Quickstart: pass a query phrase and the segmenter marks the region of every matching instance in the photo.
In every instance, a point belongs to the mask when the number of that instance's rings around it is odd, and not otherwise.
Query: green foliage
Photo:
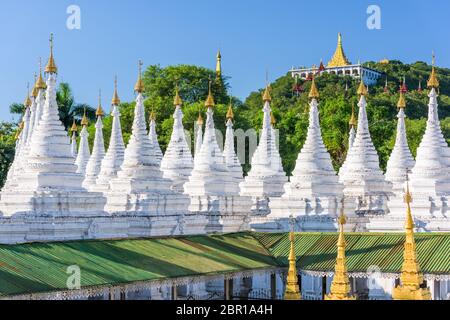
[[[10,165],[13,160],[15,152],[15,134],[17,130],[17,126],[11,123],[4,122],[0,122],[0,189],[4,185]]]

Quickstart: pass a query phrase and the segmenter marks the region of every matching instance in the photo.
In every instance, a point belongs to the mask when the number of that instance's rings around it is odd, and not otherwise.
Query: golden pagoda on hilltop
[[[345,55],[342,44],[342,38],[341,33],[338,33],[338,42],[336,50],[332,58],[329,62],[327,66],[328,67],[334,67],[347,66],[351,64]]]

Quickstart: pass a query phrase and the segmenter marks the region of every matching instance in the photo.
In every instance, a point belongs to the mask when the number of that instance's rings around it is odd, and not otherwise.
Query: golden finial
[[[78,127],[77,127],[75,119],[73,119],[73,121],[72,125],[70,129],[71,132],[75,132],[78,131]]]
[[[31,94],[32,97],[35,98],[39,95],[38,94],[39,89],[37,87],[37,75],[35,72],[34,77],[34,84]]]
[[[200,111],[198,117],[197,121],[197,125],[201,126],[205,123],[204,122],[201,112]]]
[[[341,211],[340,215],[338,219],[339,229],[339,234],[337,244],[337,255],[335,267],[335,271],[332,282],[330,290],[330,294],[325,296],[325,300],[354,300],[357,298],[351,294],[351,288],[349,279],[347,271],[345,251],[346,249],[346,244],[344,230],[344,226],[347,220],[344,213],[344,199],[342,199]]]
[[[392,296],[394,300],[431,300],[431,294],[428,288],[422,288],[424,280],[417,258],[416,245],[414,237],[414,223],[411,211],[410,203],[413,201],[409,189],[409,182],[407,176],[405,199],[407,209],[406,212],[406,219],[405,228],[406,236],[404,245],[403,264],[400,278],[401,284],[393,289]]]
[[[398,108],[404,108],[402,109],[406,108],[406,102],[404,94],[401,90],[400,93],[399,99],[397,105]]]
[[[89,124],[89,122],[86,115],[86,108],[84,108],[84,112],[83,117],[81,121],[81,125],[84,126],[88,126]]]
[[[275,117],[272,111],[270,114],[271,120],[271,124],[273,128],[274,128],[277,122]]]
[[[438,80],[435,68],[435,56],[433,51],[432,58],[432,71],[430,75],[430,77],[427,83],[428,88],[433,88],[438,89],[439,87],[439,80]]]
[[[218,79],[220,78],[222,74],[221,61],[221,55],[220,50],[219,48],[216,58],[216,78]]]
[[[54,59],[53,51],[54,41],[53,33],[51,33],[50,38],[50,56],[47,64],[45,68],[45,72],[48,73],[57,73],[57,67],[55,62]]]
[[[39,74],[38,79],[36,83],[36,87],[39,89],[45,90],[46,88],[46,84],[42,76],[42,60],[43,59],[39,58]]]
[[[101,104],[101,90],[99,90],[99,98],[98,107],[96,111],[96,115],[97,117],[101,116],[102,117],[104,116],[104,112]]]
[[[352,105],[352,112],[351,117],[349,121],[349,125],[352,127],[356,127],[357,125],[357,121],[355,113],[355,107],[353,103]]]
[[[290,247],[290,251],[288,259],[289,263],[288,273],[287,276],[286,287],[284,295],[284,300],[301,300],[301,296],[299,288],[296,264],[295,245],[295,235],[293,231],[289,232]]]
[[[143,93],[144,89],[144,84],[142,78],[142,70],[143,62],[140,60],[139,59],[138,66],[138,79],[135,85],[134,90],[135,92],[139,93]]]
[[[234,118],[234,114],[232,106],[232,100],[230,96],[230,100],[229,105],[226,116],[227,121],[228,120],[233,120]]]
[[[215,105],[214,99],[212,95],[211,84],[211,79],[209,82],[209,89],[208,96],[205,102],[205,106],[208,108],[214,107]]]
[[[22,120],[19,125],[18,130],[16,130],[15,136],[15,140],[18,140],[19,139],[23,129],[24,125],[24,124],[23,120]]]
[[[176,93],[174,99],[174,103],[173,101],[174,106],[181,106],[182,104],[182,100],[179,94],[179,89],[177,84],[176,86]]]
[[[149,119],[151,121],[156,121],[156,114],[153,110],[150,112]]]
[[[315,77],[313,77],[312,80],[310,92],[308,97],[311,99],[318,99],[319,97],[319,92],[316,85],[315,81]]]
[[[338,42],[336,50],[332,58],[328,63],[328,67],[338,67],[350,65],[350,63],[346,57],[343,49],[342,42],[342,38],[341,33],[338,33]]]
[[[363,78],[361,76],[361,79],[359,87],[357,91],[357,94],[361,96],[367,96],[368,92],[367,87],[365,86]]]
[[[267,84],[263,95],[263,101],[266,102],[271,102],[272,100],[270,92],[270,88]]]
[[[115,76],[114,85],[114,92],[113,97],[111,103],[113,106],[117,106],[121,103],[118,93],[117,76]]]
[[[25,109],[26,108],[27,108],[31,106],[32,104],[32,102],[30,98],[30,94],[29,83],[27,85],[27,93],[26,98],[24,102]]]

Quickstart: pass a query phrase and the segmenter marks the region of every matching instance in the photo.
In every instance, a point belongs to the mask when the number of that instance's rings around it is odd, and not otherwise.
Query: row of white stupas
[[[215,105],[211,90],[206,100],[207,115],[204,134],[202,130],[203,121],[199,118],[194,158],[187,143],[182,122],[182,102],[177,90],[174,102],[175,107],[173,131],[167,150],[163,156],[157,141],[154,115],[147,130],[140,65],[138,79],[134,89],[137,94],[132,132],[128,145],[124,145],[120,121],[117,81],[112,102],[113,121],[109,147],[105,153],[102,128],[103,110],[99,103],[92,155],[88,145],[87,119],[83,116],[79,147],[77,151],[75,129],[70,139],[59,118],[56,97],[56,69],[52,44],[50,57],[46,68],[47,82],[39,75],[31,98],[27,98],[21,133],[17,141],[16,155],[0,197],[0,211],[2,215],[0,227],[0,242],[52,241],[70,239],[132,237],[241,231],[251,229],[269,231],[287,230],[293,221],[300,230],[336,231],[336,220],[343,197],[352,230],[398,231],[403,229],[404,216],[403,191],[408,171],[414,200],[412,204],[419,229],[426,231],[450,230],[447,208],[447,198],[450,194],[450,152],[441,132],[437,111],[437,90],[439,85],[434,67],[428,83],[430,100],[427,127],[414,162],[407,143],[404,117],[405,97],[400,94],[396,144],[388,163],[386,176],[379,167],[379,160],[370,136],[366,111],[367,88],[362,81],[358,90],[360,96],[358,124],[352,113],[348,155],[338,175],[335,171],[322,139],[319,118],[319,93],[313,79],[310,94],[309,124],[306,142],[298,156],[295,170],[289,180],[283,170],[279,153],[275,143],[275,130],[271,123],[270,90],[267,86],[263,96],[264,121],[258,146],[252,158],[251,169],[245,179],[234,148],[233,111],[230,105],[227,115],[225,147],[222,152],[216,139],[213,115]]]

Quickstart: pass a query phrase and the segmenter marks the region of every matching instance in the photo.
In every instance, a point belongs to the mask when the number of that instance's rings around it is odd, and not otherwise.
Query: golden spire
[[[221,61],[221,54],[219,49],[216,58],[216,79],[220,79],[222,74]]]
[[[32,97],[35,98],[39,95],[38,94],[39,89],[37,87],[37,75],[35,72],[34,77],[34,84],[31,94]]]
[[[77,127],[75,119],[73,119],[73,123],[70,129],[71,132],[74,132],[78,131],[78,127]]]
[[[135,85],[134,90],[135,92],[139,93],[143,93],[144,89],[144,84],[142,78],[142,70],[143,62],[140,60],[139,59],[138,66],[138,79]]]
[[[24,125],[23,119],[20,123],[18,128],[15,134],[15,140],[18,140],[19,139],[23,129]]]
[[[102,117],[104,116],[104,112],[101,104],[101,90],[99,90],[99,99],[98,106],[96,111],[96,115],[97,117],[101,116]]]
[[[32,104],[32,102],[30,98],[29,82],[27,85],[27,93],[26,98],[24,102],[25,109],[26,108],[27,108],[31,106]]]
[[[336,50],[332,58],[328,63],[328,67],[337,67],[350,65],[350,63],[346,57],[342,46],[342,38],[341,33],[338,33],[338,42]]]
[[[182,104],[182,100],[179,94],[179,89],[177,84],[176,89],[176,93],[174,99],[174,103],[173,101],[174,106],[181,106]]]
[[[357,121],[355,113],[355,107],[353,103],[352,108],[352,112],[351,117],[349,121],[349,124],[350,126],[355,128],[357,125]]]
[[[45,72],[48,73],[57,73],[57,67],[55,61],[54,62],[53,47],[54,43],[53,42],[53,33],[51,33],[50,38],[50,56],[47,64],[45,68]]]
[[[272,111],[270,114],[271,120],[271,124],[273,128],[274,128],[277,122],[275,117]]]
[[[114,92],[113,97],[111,103],[114,106],[118,106],[120,103],[120,99],[118,95],[117,82],[117,76],[115,76],[114,85]]]
[[[432,71],[429,79],[427,83],[428,88],[433,88],[438,89],[439,87],[439,80],[438,80],[435,68],[435,56],[433,52],[432,59]]]
[[[84,126],[88,126],[89,124],[89,122],[86,115],[86,108],[84,108],[84,112],[83,117],[81,121],[81,125]]]
[[[214,98],[213,97],[211,87],[211,81],[209,81],[209,90],[207,98],[205,102],[205,106],[208,108],[211,108],[215,106]]]
[[[201,126],[205,123],[204,122],[203,118],[200,111],[198,117],[197,121],[197,125]]]
[[[344,232],[344,226],[346,222],[346,218],[344,214],[344,199],[342,199],[341,213],[338,219],[339,227],[339,234],[337,244],[337,255],[335,267],[335,271],[329,294],[325,296],[325,300],[354,300],[357,298],[351,294],[351,288],[347,271],[345,251],[346,249],[346,244]]]
[[[411,211],[410,203],[413,201],[409,189],[409,182],[407,179],[406,184],[407,182],[405,197],[406,208],[407,207],[405,228],[406,236],[404,247],[404,252],[403,257],[404,257],[400,279],[402,284],[393,289],[392,296],[394,300],[431,300],[431,294],[428,288],[421,288],[424,280],[417,260],[416,245],[414,237],[414,222]]]
[[[284,296],[284,300],[301,300],[301,296],[298,283],[298,279],[296,266],[295,243],[295,234],[291,231],[289,235],[290,243],[290,251],[288,259],[289,263],[289,267],[287,276],[286,287]]]
[[[361,78],[360,84],[358,90],[357,89],[357,94],[361,96],[366,96],[368,95],[368,91],[366,86],[365,86],[363,78]]]
[[[402,109],[406,108],[406,102],[404,94],[401,90],[400,93],[399,99],[397,105],[398,108],[404,108]]]
[[[38,79],[36,83],[36,87],[39,89],[45,90],[46,88],[46,84],[42,76],[42,61],[40,57],[39,59],[39,74]]]
[[[271,102],[272,100],[270,93],[270,86],[268,85],[267,84],[263,95],[263,101],[266,102]]]
[[[150,112],[149,119],[151,121],[156,121],[156,114],[153,110]]]
[[[232,101],[230,96],[230,100],[229,105],[226,116],[227,121],[228,120],[233,120],[234,118],[234,114],[232,106]]]
[[[311,99],[318,99],[319,97],[319,92],[316,85],[314,76],[312,79],[312,80],[310,92],[308,97]]]

